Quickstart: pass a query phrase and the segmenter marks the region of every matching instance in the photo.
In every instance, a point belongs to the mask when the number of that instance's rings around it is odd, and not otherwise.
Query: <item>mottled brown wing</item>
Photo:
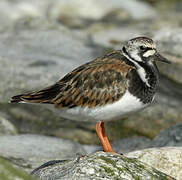
[[[77,68],[62,78],[62,79],[52,86],[51,86],[39,91],[20,95],[12,97],[11,102],[23,102],[40,103],[44,103],[55,104],[55,106],[59,108],[66,107],[70,108],[74,107],[79,106],[85,107],[86,106],[90,107],[101,106],[108,103],[111,103],[121,98],[126,90],[127,86],[127,81],[126,76],[132,67],[126,64],[120,51],[116,51],[96,59]]]
[[[61,88],[62,88],[61,84],[56,83],[56,84],[53,85],[39,91],[32,92],[24,94],[17,95],[12,97],[10,101],[12,103],[26,102],[29,103],[44,103],[53,104],[52,99],[53,99],[61,92]]]
[[[59,83],[64,85],[62,88],[60,93],[54,98],[52,102],[59,108],[66,107],[72,108],[77,106],[86,107],[86,106],[91,108],[96,106],[100,106],[114,102],[121,98],[126,90],[128,85],[126,75],[130,71],[131,67],[121,60],[114,57],[105,57],[102,59],[97,59],[91,63],[81,66],[65,76]]]

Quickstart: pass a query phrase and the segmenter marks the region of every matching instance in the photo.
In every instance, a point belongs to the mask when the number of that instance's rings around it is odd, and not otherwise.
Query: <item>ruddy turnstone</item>
[[[170,62],[156,51],[156,46],[152,39],[145,37],[138,37],[128,41],[121,50],[114,51],[87,63],[75,69],[53,85],[39,91],[19,95],[12,97],[11,102],[13,103],[17,102],[36,103],[42,103],[53,104],[57,109],[58,107],[61,116],[68,119],[80,121],[89,121],[96,122],[96,132],[99,138],[105,152],[114,152],[105,133],[104,124],[105,121],[110,121],[115,119],[119,119],[124,115],[141,110],[152,103],[158,83],[158,70],[155,61],[160,61],[168,63]]]

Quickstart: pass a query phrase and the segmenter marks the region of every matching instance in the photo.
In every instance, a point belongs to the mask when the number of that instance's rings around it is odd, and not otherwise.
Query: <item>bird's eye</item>
[[[144,46],[140,46],[140,50],[144,51],[146,48]]]

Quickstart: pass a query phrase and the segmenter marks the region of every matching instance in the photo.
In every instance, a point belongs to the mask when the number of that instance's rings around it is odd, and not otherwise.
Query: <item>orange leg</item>
[[[105,152],[114,152],[110,144],[108,137],[106,135],[104,126],[104,122],[98,121],[100,122],[97,122],[95,127],[96,131],[97,134],[102,145]]]

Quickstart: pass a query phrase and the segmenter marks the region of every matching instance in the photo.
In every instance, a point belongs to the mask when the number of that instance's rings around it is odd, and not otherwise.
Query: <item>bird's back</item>
[[[43,89],[39,91],[23,94],[12,97],[11,102],[43,103],[54,104],[59,108],[63,107],[67,107],[72,108],[76,106],[84,106],[82,107],[89,106],[87,107],[101,106],[108,103],[111,103],[117,100],[122,96],[125,91],[127,85],[126,82],[127,81],[126,76],[132,67],[128,66],[124,60],[123,62],[123,58],[121,51],[116,51],[99,58],[98,58],[79,67],[75,69],[71,72],[66,75],[59,81],[53,85]]]

